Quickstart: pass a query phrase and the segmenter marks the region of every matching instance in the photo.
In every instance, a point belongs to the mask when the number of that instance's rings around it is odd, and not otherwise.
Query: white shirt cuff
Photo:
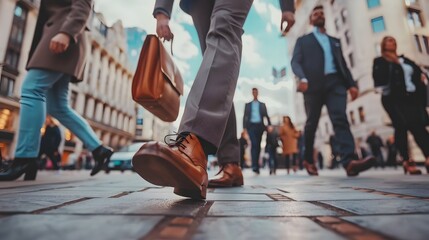
[[[308,80],[305,78],[300,79],[301,82],[308,83]]]

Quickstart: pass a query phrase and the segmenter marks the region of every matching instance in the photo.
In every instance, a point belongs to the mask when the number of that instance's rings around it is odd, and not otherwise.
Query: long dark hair
[[[291,118],[288,116],[284,116],[283,119],[283,123],[285,123],[285,119],[288,119],[289,121],[289,127],[292,127],[290,128],[295,129],[295,127],[292,121],[291,122]]]

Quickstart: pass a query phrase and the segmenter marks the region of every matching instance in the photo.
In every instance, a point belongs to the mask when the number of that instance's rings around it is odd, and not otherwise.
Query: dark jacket
[[[33,40],[29,54],[27,69],[37,68],[49,70],[57,72],[65,73],[73,77],[72,81],[76,81],[83,80],[84,67],[86,62],[87,38],[84,30],[88,29],[87,24],[91,11],[92,4],[92,0],[42,0],[40,6],[39,13],[34,34]],[[71,37],[70,45],[64,53],[56,54],[49,50],[50,40],[59,33],[65,33]]]
[[[156,0],[156,1],[153,14],[154,16],[158,13],[161,12],[165,14],[166,16],[171,17],[171,14],[174,0]],[[287,11],[295,12],[294,4],[294,0],[279,0],[280,5],[282,12]],[[184,12],[188,13],[189,14],[191,6],[194,1],[206,1],[204,0],[181,0],[180,2],[180,6]],[[245,0],[248,1],[252,1],[250,0]],[[242,1],[244,0],[239,0]]]
[[[58,151],[58,149],[62,139],[59,127],[57,126],[48,126],[50,125],[46,126],[44,135],[42,136],[40,149],[41,147],[41,152],[45,153],[49,153],[53,152]]]
[[[374,58],[373,69],[373,78],[375,87],[386,86],[390,86],[390,95],[394,96],[398,101],[402,98],[407,95],[403,69],[400,64],[394,63],[388,61],[382,57]],[[404,58],[404,63],[412,66],[414,71],[412,77],[412,81],[416,87],[415,94],[417,98],[417,103],[426,106],[427,100],[427,89],[425,84],[421,81],[421,77],[422,71],[416,63],[406,57],[400,56]]]
[[[254,101],[247,103],[246,102],[245,109],[243,120],[243,128],[246,129],[247,129],[250,123],[251,113],[251,103]],[[267,109],[265,103],[261,102],[259,102],[260,104],[259,103],[260,108],[259,111],[262,122],[260,123],[263,124],[265,127],[264,121],[264,117],[266,117],[269,126],[270,124],[271,126],[271,122],[267,112]]]
[[[323,90],[322,85],[325,77],[324,68],[324,53],[320,44],[313,33],[310,33],[299,38],[297,41],[295,46],[291,63],[294,74],[300,79],[306,78],[308,81],[308,89],[306,93],[315,93]],[[339,39],[328,36],[330,41],[336,67],[339,75],[342,79],[344,85],[347,89],[351,87],[356,87],[356,84],[352,77],[342,53],[341,44]]]

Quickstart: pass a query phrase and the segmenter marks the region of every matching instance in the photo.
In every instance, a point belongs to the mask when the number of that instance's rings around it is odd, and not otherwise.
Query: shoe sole
[[[174,187],[174,193],[178,195],[198,200],[206,199],[206,193],[208,182],[207,174],[205,180],[201,183],[189,177],[183,169],[174,161],[170,160],[172,157],[165,153],[164,153],[161,148],[158,151],[145,149],[144,153],[137,153],[132,160],[133,166],[136,172],[145,180],[155,185],[162,186],[167,186]]]

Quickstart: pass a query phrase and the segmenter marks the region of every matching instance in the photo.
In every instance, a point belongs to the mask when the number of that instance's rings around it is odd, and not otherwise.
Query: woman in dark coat
[[[426,86],[424,82],[426,78],[419,66],[416,63],[402,55],[397,54],[397,47],[396,40],[392,37],[388,36],[383,39],[381,46],[382,52],[382,56],[375,59],[373,66],[374,86],[382,88],[382,96],[381,100],[384,108],[391,119],[395,132],[395,142],[403,161],[404,172],[412,174],[421,174],[420,170],[416,168],[415,162],[410,158],[408,146],[407,131],[411,132],[417,144],[422,151],[426,159],[426,167],[429,168],[429,132],[425,129],[429,122],[429,118],[426,109]]]

